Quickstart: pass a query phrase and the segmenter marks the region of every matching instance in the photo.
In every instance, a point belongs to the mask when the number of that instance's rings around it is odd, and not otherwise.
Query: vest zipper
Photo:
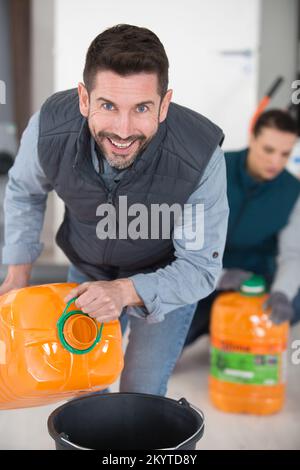
[[[109,264],[111,255],[113,248],[112,240],[109,239],[111,238],[107,238],[105,252],[103,257],[105,262],[105,263]],[[108,191],[107,196],[107,203],[112,204],[115,208],[114,203],[114,198],[117,191],[118,186],[119,186],[121,181],[119,181],[113,189]],[[116,235],[118,232],[118,222],[116,217]]]
[[[107,203],[112,203],[113,201],[112,195],[112,191],[109,191],[107,195]]]

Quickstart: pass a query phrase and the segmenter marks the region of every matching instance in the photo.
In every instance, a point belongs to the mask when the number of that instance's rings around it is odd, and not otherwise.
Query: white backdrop
[[[224,129],[226,136],[224,144],[225,149],[239,148],[246,144],[249,119],[255,108],[257,89],[257,61],[259,18],[259,0],[186,0],[153,0],[149,1],[133,0],[112,0],[108,1],[90,0],[55,0],[54,9],[54,91],[74,87],[82,78],[82,73],[86,51],[93,38],[103,30],[117,23],[128,23],[147,27],[156,33],[164,45],[170,62],[170,86],[174,91],[173,97],[174,101],[192,108],[212,119]]]

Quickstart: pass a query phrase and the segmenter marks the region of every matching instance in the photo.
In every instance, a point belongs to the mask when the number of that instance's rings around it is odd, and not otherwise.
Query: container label
[[[283,364],[285,356],[284,353],[262,354],[257,354],[241,352],[232,352],[224,351],[215,347],[211,347],[211,361],[210,372],[213,377],[223,381],[242,384],[265,385],[275,385],[284,382],[284,377],[282,376]]]

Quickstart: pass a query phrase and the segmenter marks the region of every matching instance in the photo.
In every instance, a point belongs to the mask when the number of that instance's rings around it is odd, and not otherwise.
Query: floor
[[[267,417],[259,417],[243,415],[226,414],[214,409],[209,400],[207,389],[207,380],[209,364],[209,346],[208,337],[203,337],[183,353],[177,365],[169,384],[168,396],[177,399],[184,397],[190,402],[203,410],[206,424],[204,435],[198,444],[198,449],[289,449],[300,449],[300,408],[299,404],[300,394],[300,365],[291,365],[291,348],[288,354],[288,381],[286,405],[281,413]],[[0,449],[54,449],[53,442],[48,434],[46,425],[48,416],[59,404],[50,406],[18,410],[0,411]],[[300,339],[300,324],[291,329],[290,343],[296,339]],[[117,384],[113,384],[112,391],[117,391]]]

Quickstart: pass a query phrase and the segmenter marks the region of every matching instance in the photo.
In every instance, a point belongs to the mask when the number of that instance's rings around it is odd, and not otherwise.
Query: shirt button
[[[212,256],[214,257],[212,258],[217,258],[219,255],[219,253],[215,251],[215,253],[214,251]]]

